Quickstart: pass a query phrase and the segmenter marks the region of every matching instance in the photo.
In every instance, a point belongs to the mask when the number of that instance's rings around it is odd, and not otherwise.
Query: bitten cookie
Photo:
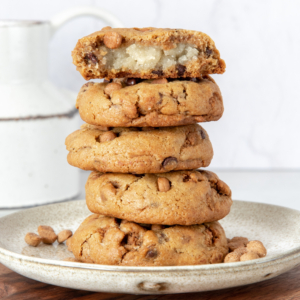
[[[192,171],[178,171],[159,174],[146,174],[137,176],[130,174],[110,173],[104,174],[96,172],[91,173],[86,184],[86,202],[88,207],[91,212],[135,222],[138,223],[170,225],[185,225],[200,224],[219,220],[226,216],[229,212],[232,204],[230,188],[213,173],[207,171],[196,170]]]
[[[77,68],[84,78],[88,80],[94,78],[112,78],[131,77],[147,79],[165,77],[169,78],[190,77],[200,77],[206,74],[218,73],[221,74],[225,72],[225,63],[220,57],[219,51],[216,49],[215,44],[209,36],[201,32],[179,29],[139,28],[117,28],[105,27],[102,30],[80,39],[72,53],[73,61]]]
[[[182,80],[178,80],[171,82],[166,79],[150,80],[135,84],[138,80],[132,79],[117,80],[119,82],[101,83],[87,82],[81,89],[77,97],[76,107],[79,111],[81,117],[85,122],[95,125],[118,127],[128,127],[133,126],[142,127],[153,126],[151,127],[174,126],[193,124],[199,122],[215,121],[221,118],[224,110],[222,98],[220,90],[216,84],[211,78],[199,79],[194,78],[193,81]]]
[[[85,124],[82,129],[75,131],[66,138],[66,145],[69,152],[68,157],[68,162],[72,165],[85,170],[99,171],[104,173],[111,172],[143,174],[146,173],[162,173],[174,170],[183,170],[194,169],[208,166],[213,156],[213,149],[207,133],[201,126],[197,124],[175,127],[164,127],[155,129],[151,128],[137,128],[133,127],[125,128],[115,127],[108,131],[104,131],[105,127],[99,127]]]
[[[160,225],[156,225],[142,226],[138,224],[101,215],[93,214],[86,219],[68,241],[68,249],[74,253],[76,259],[82,262],[111,265],[142,266],[166,266],[206,264],[221,263],[228,252],[227,242],[224,230],[218,222],[206,223],[200,225],[186,226],[175,226],[167,227]]]

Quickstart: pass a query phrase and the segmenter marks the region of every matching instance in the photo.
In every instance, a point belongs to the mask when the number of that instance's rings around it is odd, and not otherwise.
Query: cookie
[[[228,252],[226,236],[222,227],[218,222],[205,223],[200,225],[184,226],[174,226],[166,227],[162,225],[142,225],[101,215],[93,214],[86,219],[68,241],[68,249],[74,253],[76,259],[82,262],[110,265],[137,266],[167,266],[208,264],[221,263]]]
[[[174,127],[149,128],[123,127],[115,127],[111,129],[103,127],[99,127],[85,124],[82,129],[75,131],[66,138],[66,145],[69,152],[68,157],[68,162],[72,165],[85,170],[99,171],[104,173],[111,172],[143,174],[146,173],[162,173],[174,170],[178,170],[195,169],[208,166],[213,156],[213,149],[207,133],[201,126],[197,124]]]
[[[77,68],[84,78],[88,80],[94,78],[115,78],[128,77],[148,79],[159,78],[200,77],[203,75],[217,73],[221,74],[225,72],[225,63],[220,57],[219,51],[216,49],[215,44],[209,36],[201,32],[179,29],[139,28],[117,28],[105,27],[102,30],[80,39],[72,53],[73,61]]]
[[[104,83],[87,82],[81,89],[78,95],[76,105],[82,119],[89,124],[116,127],[128,127],[133,126],[142,127],[153,126],[151,127],[174,126],[193,124],[199,122],[215,121],[221,118],[224,109],[220,90],[216,84],[211,78],[199,79],[193,79],[195,81],[178,80],[170,82],[166,79],[152,80],[147,80],[128,87],[127,80],[118,80],[118,82]]]
[[[86,202],[88,207],[91,212],[139,223],[171,225],[187,225],[200,224],[219,220],[223,218],[230,212],[230,208],[232,204],[230,188],[213,173],[207,171],[195,170],[193,171],[178,171],[161,174],[147,174],[135,176],[131,174],[109,173],[105,174],[97,172],[92,172],[89,177],[86,184]]]

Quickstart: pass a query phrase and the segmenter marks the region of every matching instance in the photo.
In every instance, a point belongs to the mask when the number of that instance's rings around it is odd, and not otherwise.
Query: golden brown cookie
[[[157,83],[159,80],[149,80],[129,86],[127,85],[128,80],[108,83],[101,83],[87,82],[81,89],[78,95],[76,105],[82,119],[89,124],[105,126],[120,127],[128,127],[132,126],[143,127],[150,126],[154,127],[186,125],[200,122],[215,121],[221,118],[224,109],[220,90],[214,81],[210,78],[204,79],[192,79],[195,81],[179,80],[170,82],[166,79],[161,83]]]
[[[213,149],[207,133],[199,124],[174,127],[164,127],[155,129],[151,128],[139,128],[131,127],[125,128],[117,127],[104,131],[105,127],[99,127],[85,124],[82,129],[75,131],[66,138],[66,145],[69,152],[68,157],[68,162],[72,165],[85,170],[99,171],[105,173],[109,172],[130,173],[142,174],[147,173],[162,173],[174,170],[183,170],[194,169],[208,166],[213,156]]]
[[[217,73],[222,74],[225,70],[225,63],[220,57],[219,51],[216,49],[215,44],[209,36],[201,32],[179,29],[139,28],[117,28],[105,27],[102,30],[80,39],[72,53],[74,63],[79,71],[85,79],[100,78],[111,78],[130,77],[147,79],[164,77],[168,78],[191,77],[200,77],[203,75]]]
[[[193,171],[178,171],[159,174],[150,174],[138,175],[114,173],[106,173],[92,172],[89,177],[86,184],[86,202],[88,207],[91,212],[105,215],[138,223],[172,225],[185,225],[200,224],[219,220],[225,217],[229,212],[232,204],[230,188],[213,173],[207,171],[195,170]]]
[[[221,263],[228,252],[226,236],[222,227],[218,222],[206,223],[200,225],[186,226],[172,226],[168,227],[161,225],[142,225],[101,215],[94,214],[86,218],[68,242],[68,249],[73,252],[76,259],[82,262],[110,265],[141,266],[167,266],[208,264]]]

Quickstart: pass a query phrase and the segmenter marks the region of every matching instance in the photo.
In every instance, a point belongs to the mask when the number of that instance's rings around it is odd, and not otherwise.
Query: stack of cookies
[[[86,123],[77,131],[67,136],[68,162],[73,166],[92,171],[86,184],[86,200],[88,208],[93,214],[86,219],[68,241],[68,247],[79,261],[93,263],[115,265],[146,266],[211,264],[223,262],[228,250],[227,240],[223,229],[218,221],[229,213],[232,202],[230,188],[212,172],[196,169],[209,166],[213,156],[213,149],[207,132],[197,122],[217,121],[223,114],[223,103],[220,89],[209,74],[225,72],[225,64],[210,37],[200,32],[185,30],[148,28],[118,29],[106,28],[79,40],[73,52],[74,64],[85,79],[105,78],[104,83],[88,82],[79,91],[76,105],[82,118]]]

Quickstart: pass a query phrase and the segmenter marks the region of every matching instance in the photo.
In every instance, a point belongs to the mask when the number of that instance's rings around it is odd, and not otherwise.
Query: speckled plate
[[[221,221],[228,237],[239,236],[247,236],[249,240],[256,239],[263,241],[268,251],[268,255],[261,259],[245,262],[209,265],[161,267],[126,267],[88,264],[62,261],[71,255],[64,245],[55,244],[52,246],[42,245],[36,248],[27,246],[23,239],[27,232],[35,232],[40,224],[51,225],[57,232],[68,228],[74,231],[90,212],[86,208],[85,201],[80,200],[28,209],[2,218],[0,220],[0,262],[16,272],[33,279],[47,283],[64,287],[100,292],[128,293],[141,294],[155,294],[197,292],[220,289],[253,283],[268,279],[279,275],[300,264],[300,212],[295,210],[277,206],[251,202],[235,201],[230,214]]]

